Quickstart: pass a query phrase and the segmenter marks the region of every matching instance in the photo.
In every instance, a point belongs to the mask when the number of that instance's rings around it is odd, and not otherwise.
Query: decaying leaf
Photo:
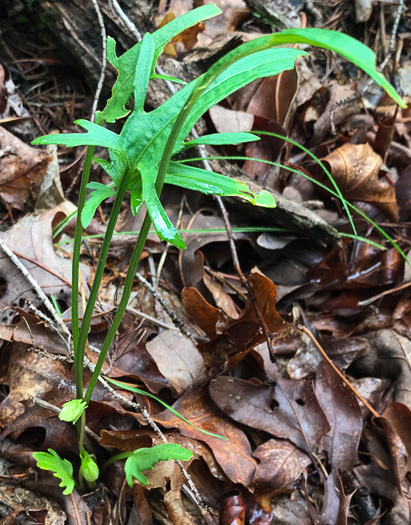
[[[40,349],[52,354],[58,354],[67,355],[67,346],[61,337],[55,332],[46,327],[44,321],[41,321],[33,315],[27,314],[20,309],[15,309],[20,315],[21,319],[16,323],[11,326],[9,325],[0,324],[0,338],[6,341],[22,343],[32,346],[38,350]]]
[[[178,428],[185,435],[207,443],[212,450],[217,461],[229,479],[235,483],[240,483],[246,486],[251,484],[255,473],[256,463],[252,457],[250,444],[244,432],[235,425],[227,418],[217,413],[204,390],[189,390],[173,404],[173,408],[194,424],[202,429],[226,437],[227,441],[207,435],[186,424],[168,410],[152,418],[168,428]]]
[[[284,488],[298,478],[304,469],[310,465],[311,460],[307,454],[296,447],[288,441],[275,439],[272,438],[258,447],[252,455],[261,461],[257,467],[254,479],[254,483],[259,490],[276,489]]]
[[[183,394],[189,388],[197,385],[206,378],[206,371],[203,359],[195,346],[189,338],[179,332],[172,330],[167,330],[157,336],[146,344],[147,351],[156,363],[160,371],[168,380],[175,389],[178,395]]]
[[[29,400],[32,396],[41,397],[47,392],[55,388],[60,388],[62,393],[66,393],[67,397],[74,394],[72,390],[73,384],[68,384],[67,379],[71,366],[67,363],[60,361],[56,361],[27,350],[27,346],[23,344],[15,344],[11,349],[9,359],[2,365],[6,367],[3,377],[3,382],[9,386],[10,392],[0,405],[0,420],[4,423],[10,422],[23,413],[25,409],[21,401]]]
[[[358,463],[357,451],[363,425],[361,411],[356,398],[351,389],[345,384],[328,363],[323,360],[317,368],[315,393],[331,427],[329,432],[323,437],[323,449],[328,453],[328,460],[333,469],[350,470]]]
[[[247,280],[253,297],[249,296],[245,307],[237,319],[231,319],[220,313],[218,309],[210,305],[196,290],[189,288],[183,290],[182,295],[183,305],[194,320],[207,334],[211,338],[210,342],[199,344],[199,349],[208,367],[231,367],[244,358],[249,351],[260,343],[265,340],[266,336],[261,326],[261,321],[266,324],[264,328],[272,338],[280,338],[288,333],[290,325],[283,320],[276,310],[276,303],[277,295],[276,288],[273,282],[258,271],[253,271]]]
[[[378,178],[382,160],[380,156],[374,152],[369,144],[355,144],[347,143],[337,149],[322,159],[330,165],[332,175],[345,198],[349,200],[368,202],[373,204],[394,221],[398,221],[398,208],[396,200],[394,187],[387,182]]]
[[[391,330],[386,329],[368,333],[363,335],[370,341],[370,350],[367,354],[354,362],[353,367],[356,373],[360,373],[365,376],[388,378],[393,379],[394,400],[411,407],[411,343],[409,339]]]
[[[71,260],[58,256],[54,250],[52,238],[52,228],[65,217],[64,203],[58,207],[40,216],[28,215],[7,232],[1,233],[1,237],[8,247],[12,249],[34,279],[49,297],[52,293],[56,299],[61,302],[61,311],[67,310],[71,303]],[[0,298],[0,317],[2,324],[10,324],[15,315],[15,311],[7,307],[16,305],[23,307],[28,300],[36,306],[41,304],[37,295],[21,272],[7,256],[0,249],[0,277],[5,286],[5,292]],[[90,272],[87,266],[82,263],[81,271],[87,294],[87,282]],[[79,295],[80,309],[81,307],[81,299]]]
[[[276,437],[290,440],[296,445],[304,450],[309,450],[317,448],[322,438],[330,429],[327,419],[317,400],[310,381],[291,381],[279,380],[276,386],[258,384],[240,379],[228,377],[220,377],[210,382],[210,394],[213,400],[220,409],[232,419],[251,428],[263,430]]]
[[[22,210],[26,201],[35,189],[41,184],[46,169],[52,158],[44,151],[26,144],[0,126],[0,198],[9,206]]]

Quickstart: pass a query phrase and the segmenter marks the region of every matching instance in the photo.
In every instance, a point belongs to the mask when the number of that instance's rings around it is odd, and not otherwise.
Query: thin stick
[[[377,418],[382,417],[355,388],[345,377],[340,371],[334,364],[328,356],[317,340],[314,336],[311,331],[302,325],[298,325],[298,329],[305,333],[310,339],[312,341],[323,357],[343,381],[373,415],[373,416]]]
[[[119,17],[125,25],[130,32],[135,38],[138,42],[142,40],[142,36],[135,25],[128,17],[124,12],[118,3],[117,0],[112,0],[112,5],[115,11]]]
[[[195,337],[185,327],[185,323],[183,319],[181,319],[177,313],[171,309],[164,299],[150,283],[137,271],[136,277],[150,292],[153,296],[155,300],[159,302],[166,312],[170,317],[175,326],[171,327],[175,329],[177,328],[194,342],[196,342]],[[169,325],[166,326],[169,327]]]
[[[107,37],[104,22],[101,11],[97,2],[97,0],[91,0],[91,1],[96,12],[97,18],[100,26],[102,43],[102,65],[100,75],[97,86],[94,98],[91,115],[91,120],[93,123],[99,99],[102,89],[105,77],[107,61],[106,58],[106,45]]]
[[[408,282],[389,290],[387,290],[370,298],[366,300],[360,301],[358,303],[359,306],[364,307],[362,306],[367,306],[377,300],[383,297],[402,290],[407,288],[411,286],[411,282]]]

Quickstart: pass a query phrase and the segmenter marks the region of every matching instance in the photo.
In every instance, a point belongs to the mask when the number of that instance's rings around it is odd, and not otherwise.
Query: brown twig
[[[357,302],[360,307],[367,306],[377,300],[388,295],[392,294],[405,289],[411,286],[411,282],[408,282],[389,290],[387,290],[376,295],[368,299],[361,301]]]
[[[373,415],[373,416],[377,418],[381,417],[381,416],[346,378],[334,364],[328,356],[317,340],[314,336],[311,331],[302,325],[298,325],[298,329],[307,335],[314,344],[328,364],[329,364],[342,380],[350,389],[355,395]]]
[[[191,332],[186,329],[184,320],[173,310],[169,306],[162,296],[158,292],[138,271],[135,276],[149,291],[153,296],[155,300],[159,302],[171,319],[176,328],[189,338],[194,342],[196,342],[195,338]]]

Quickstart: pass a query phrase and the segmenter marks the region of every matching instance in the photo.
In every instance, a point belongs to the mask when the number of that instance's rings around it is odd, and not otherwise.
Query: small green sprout
[[[81,463],[80,469],[83,477],[87,482],[94,482],[98,479],[99,475],[99,469],[94,459],[88,452],[84,450],[80,455]]]
[[[72,422],[74,424],[77,422],[87,407],[87,404],[83,400],[79,399],[74,399],[64,404],[61,411],[58,416],[60,420],[68,422]]]

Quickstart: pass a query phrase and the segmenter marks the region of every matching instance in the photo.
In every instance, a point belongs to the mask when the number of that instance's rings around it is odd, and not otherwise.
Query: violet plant
[[[186,140],[197,120],[209,109],[235,91],[256,79],[274,75],[293,68],[295,60],[307,52],[297,49],[276,46],[299,43],[313,45],[337,52],[366,72],[403,108],[404,103],[393,88],[375,67],[375,55],[367,46],[344,34],[320,29],[294,29],[263,36],[241,45],[219,60],[204,74],[180,89],[158,108],[148,112],[144,108],[149,81],[164,80],[184,84],[181,80],[156,74],[155,69],[158,58],[169,41],[183,31],[200,22],[220,14],[219,8],[212,3],[193,10],[167,24],[152,34],[147,33],[140,42],[118,57],[114,39],[107,38],[107,59],[116,68],[118,75],[110,98],[102,111],[97,112],[95,122],[83,120],[75,121],[87,133],[48,135],[33,140],[35,145],[87,146],[80,189],[73,255],[72,280],[72,332],[75,364],[76,398],[64,405],[59,418],[77,424],[80,461],[79,488],[83,487],[83,481],[93,484],[99,475],[98,466],[87,448],[85,433],[85,413],[108,352],[128,304],[137,266],[152,223],[159,238],[181,249],[185,249],[185,243],[162,206],[160,197],[164,184],[221,196],[236,196],[258,206],[275,207],[274,197],[265,190],[254,194],[246,184],[223,175],[179,162],[175,157],[185,149],[199,145],[217,145],[238,144],[260,139],[252,133],[225,133],[208,135],[192,140]],[[131,213],[138,214],[144,202],[147,210],[130,262],[120,303],[103,345],[90,381],[84,393],[83,372],[86,343],[115,225],[126,194],[130,195]],[[102,244],[94,279],[80,327],[78,305],[80,250],[83,228],[88,226],[98,206],[105,200],[113,196],[114,202]],[[159,460],[172,459],[188,460],[192,454],[178,445],[157,445],[150,454],[132,453],[115,455],[108,463],[128,457],[125,467],[128,484],[134,478],[145,484],[146,479],[140,471],[153,467]],[[51,470],[60,479],[67,495],[74,487],[73,466],[54,451],[33,453],[40,468]],[[113,181],[108,186],[95,182],[88,183],[92,161],[97,161]],[[122,131],[118,135],[105,126],[124,118]],[[107,149],[109,160],[93,156],[96,145]],[[126,108],[132,103],[132,111]]]

